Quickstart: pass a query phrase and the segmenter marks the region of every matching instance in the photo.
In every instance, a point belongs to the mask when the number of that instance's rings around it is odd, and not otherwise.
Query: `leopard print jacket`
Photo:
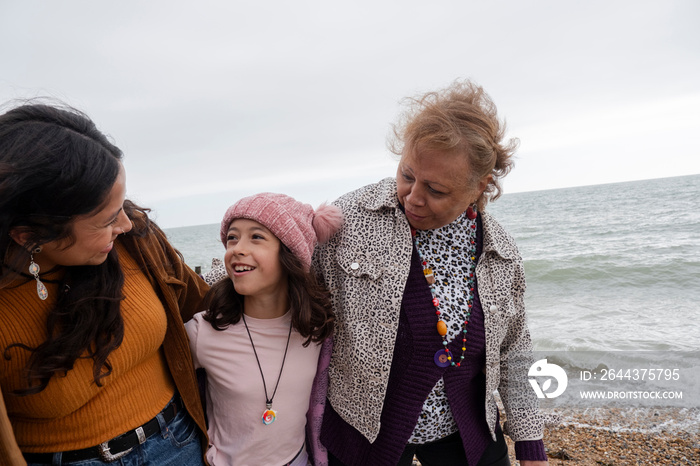
[[[323,277],[331,293],[337,317],[332,357],[329,369],[328,399],[337,413],[371,442],[375,441],[380,428],[380,417],[389,377],[402,297],[409,272],[412,244],[409,224],[398,203],[395,178],[386,178],[378,183],[366,186],[341,197],[334,202],[344,213],[345,225],[328,243],[317,246],[313,265]],[[488,212],[482,212],[483,226],[483,253],[475,269],[485,321],[486,343],[486,419],[494,441],[497,418],[496,391],[503,402],[507,420],[503,430],[515,441],[541,440],[546,417],[539,413],[534,393],[528,381],[527,372],[532,362],[532,346],[526,320],[523,297],[526,287],[522,260],[514,241]]]
[[[220,280],[229,278],[224,264],[222,260],[218,258],[212,258],[211,268],[208,272],[202,275],[202,277],[209,286],[212,286]]]

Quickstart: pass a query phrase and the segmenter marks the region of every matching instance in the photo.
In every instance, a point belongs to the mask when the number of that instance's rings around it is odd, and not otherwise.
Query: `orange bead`
[[[447,326],[445,322],[441,320],[440,319],[437,323],[437,330],[440,336],[445,336],[447,332]]]

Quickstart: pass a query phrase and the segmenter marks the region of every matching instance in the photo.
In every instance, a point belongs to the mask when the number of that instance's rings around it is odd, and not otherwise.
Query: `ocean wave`
[[[528,282],[536,286],[557,285],[563,285],[569,282],[575,282],[579,284],[583,282],[598,282],[607,287],[623,287],[630,288],[649,287],[666,287],[671,289],[692,287],[697,288],[700,283],[700,262],[696,257],[689,257],[651,261],[621,261],[602,255],[591,255],[587,256],[577,256],[561,260],[557,258],[524,261],[525,271]]]
[[[684,407],[661,408],[657,407],[619,408],[612,407],[596,408],[591,407],[583,408],[559,407],[550,409],[543,409],[544,413],[557,415],[561,420],[561,424],[612,432],[636,432],[646,434],[683,434],[696,435],[700,434],[700,409]]]

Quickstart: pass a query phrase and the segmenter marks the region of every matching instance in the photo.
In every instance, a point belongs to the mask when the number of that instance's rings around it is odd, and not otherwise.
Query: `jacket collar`
[[[520,258],[520,254],[513,239],[488,211],[481,211],[483,227],[483,248],[484,252],[492,252],[505,259],[515,260]],[[397,213],[400,212],[397,191],[396,179],[393,177],[388,177],[375,184],[363,192],[358,200],[358,205],[362,208],[372,211],[377,211],[383,208],[395,209]]]
[[[493,217],[488,211],[482,211],[483,235],[483,251],[495,253],[504,259],[517,260],[521,257],[518,249],[513,239],[497,221]]]
[[[394,177],[388,177],[373,185],[362,193],[357,202],[360,207],[372,211],[377,211],[384,207],[394,209],[399,209],[396,180]]]

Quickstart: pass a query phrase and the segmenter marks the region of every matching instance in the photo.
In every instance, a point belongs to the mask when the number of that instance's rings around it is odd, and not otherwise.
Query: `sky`
[[[548,1],[363,1],[148,1],[122,0],[118,2],[0,0],[0,101],[3,111],[28,99],[43,97],[60,100],[87,113],[125,154],[128,197],[151,209],[163,228],[219,222],[227,207],[243,196],[265,191],[283,192],[315,206],[359,187],[396,174],[397,159],[387,150],[387,139],[405,107],[405,98],[446,87],[456,79],[470,79],[484,87],[507,125],[507,137],[521,140],[514,169],[502,182],[506,193],[695,174],[700,173],[700,6],[696,0]]]

